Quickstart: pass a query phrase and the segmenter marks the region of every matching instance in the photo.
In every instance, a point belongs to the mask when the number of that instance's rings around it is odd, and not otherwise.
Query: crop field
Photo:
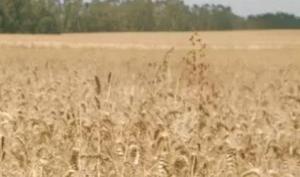
[[[300,30],[271,31],[202,32],[110,33],[48,35],[0,35],[0,177],[300,177]]]

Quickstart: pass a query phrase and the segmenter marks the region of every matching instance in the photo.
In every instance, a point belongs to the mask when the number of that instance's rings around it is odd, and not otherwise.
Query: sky
[[[228,6],[230,6],[235,13],[239,15],[246,16],[250,14],[257,14],[269,12],[285,12],[293,14],[300,16],[300,0],[183,0],[188,4],[202,4],[209,3],[222,4]]]

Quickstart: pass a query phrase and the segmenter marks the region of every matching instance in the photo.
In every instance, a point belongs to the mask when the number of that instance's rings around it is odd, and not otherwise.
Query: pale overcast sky
[[[183,0],[188,4],[201,4],[208,3],[223,4],[232,7],[233,11],[238,14],[241,15],[245,16],[251,14],[255,14],[269,12],[278,12],[278,11],[291,13],[300,16],[300,0]]]

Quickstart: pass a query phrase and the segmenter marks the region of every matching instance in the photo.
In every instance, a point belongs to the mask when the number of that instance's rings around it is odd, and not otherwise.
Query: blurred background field
[[[4,34],[0,35],[1,58],[24,58],[28,59],[38,57],[41,55],[46,58],[58,59],[63,58],[76,59],[95,60],[99,59],[99,62],[120,60],[122,62],[135,58],[139,60],[148,59],[160,59],[168,49],[174,48],[174,58],[180,58],[184,52],[192,48],[189,38],[192,34],[189,32],[150,32],[148,33],[143,32],[139,33],[100,33],[49,35],[9,35]],[[300,50],[300,31],[296,30],[270,30],[268,31],[241,31],[219,32],[201,32],[199,34],[207,46],[207,53],[208,61],[212,61],[216,60],[220,63],[237,60],[241,62],[246,58],[248,63],[256,62],[273,64],[280,62],[287,64],[291,62],[296,62],[299,56]]]

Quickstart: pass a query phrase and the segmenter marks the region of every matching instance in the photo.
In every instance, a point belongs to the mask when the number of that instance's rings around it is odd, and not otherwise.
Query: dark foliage
[[[0,0],[0,32],[9,33],[52,33],[75,32],[121,31],[177,31],[200,30],[223,30],[246,29],[281,29],[286,28],[293,29],[300,28],[300,18],[290,14],[282,13],[271,14],[270,13],[243,18],[233,13],[230,7],[219,5],[188,6],[181,0],[159,0],[155,1],[149,0],[93,0],[91,1],[79,0]]]

